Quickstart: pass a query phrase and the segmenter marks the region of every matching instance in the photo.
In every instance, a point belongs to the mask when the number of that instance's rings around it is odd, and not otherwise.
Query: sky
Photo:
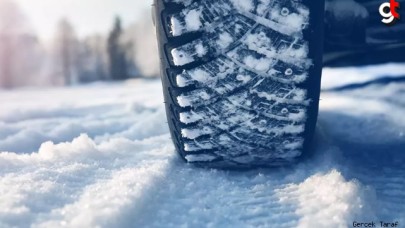
[[[81,37],[96,33],[104,33],[109,30],[112,26],[115,15],[121,16],[124,26],[129,24],[137,20],[144,15],[145,11],[150,12],[150,7],[152,3],[152,0],[13,0],[18,3],[19,3],[31,25],[41,39],[48,40],[52,38],[56,29],[56,23],[62,18],[68,18],[75,28],[77,34]]]

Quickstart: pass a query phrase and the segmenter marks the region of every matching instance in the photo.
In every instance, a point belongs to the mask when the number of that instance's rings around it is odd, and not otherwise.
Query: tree
[[[108,41],[108,51],[110,71],[110,75],[111,79],[116,80],[124,80],[128,78],[128,64],[126,56],[126,52],[124,46],[121,41],[122,39],[122,35],[123,31],[122,30],[121,21],[119,17],[116,17],[114,27],[109,36]]]
[[[107,79],[106,58],[106,42],[105,38],[99,35],[93,35],[88,37],[87,37],[81,41],[79,46],[78,63],[78,78],[80,82],[84,83]]]
[[[14,55],[15,51],[13,49],[15,48],[14,41],[16,34],[16,28],[21,27],[20,11],[15,3],[8,1],[4,1],[0,0],[0,78],[2,87],[10,88],[12,85],[12,80],[14,73]]]
[[[36,82],[40,69],[42,56],[43,54],[38,40],[31,29],[27,24],[24,16],[18,5],[15,2],[7,0],[0,0],[0,86],[7,88],[11,88],[17,86],[32,84]]]
[[[13,58],[14,60],[12,46],[10,37],[4,34],[0,34],[0,82],[2,86],[6,88],[10,88],[12,86],[13,68]]]
[[[67,19],[61,19],[59,23],[58,23],[56,39],[56,53],[59,64],[61,74],[63,78],[66,85],[70,85],[77,81],[77,65],[78,41],[73,27]]]
[[[156,77],[160,75],[159,58],[158,53],[158,49],[156,39],[155,29],[152,25],[152,19],[149,14],[151,12],[147,11],[142,14],[142,15],[138,21],[131,25],[126,29],[125,35],[126,39],[132,42],[133,48],[128,50],[131,54],[131,60],[135,65],[137,69],[137,74],[146,77]]]

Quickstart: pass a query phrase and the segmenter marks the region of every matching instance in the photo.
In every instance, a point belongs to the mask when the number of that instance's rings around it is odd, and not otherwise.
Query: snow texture
[[[398,221],[402,227],[405,223],[405,89],[405,83],[369,84],[365,86],[332,92],[327,89],[377,78],[373,73],[401,67],[398,65],[385,65],[371,68],[325,69],[319,124],[312,157],[289,168],[267,170],[263,169],[238,172],[203,169],[185,164],[175,153],[168,131],[159,81],[132,81],[114,85],[96,84],[81,87],[46,89],[24,89],[12,91],[0,91],[0,159],[0,227],[202,227],[348,227],[355,221]],[[191,122],[204,118],[196,113],[185,113],[180,117],[186,122]],[[189,155],[188,159],[194,161],[206,161],[214,158],[204,155]],[[296,148],[296,144],[286,142],[285,147]]]

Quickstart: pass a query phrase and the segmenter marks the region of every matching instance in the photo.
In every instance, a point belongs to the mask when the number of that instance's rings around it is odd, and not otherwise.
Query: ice
[[[354,221],[380,220],[393,221],[405,224],[405,155],[403,150],[405,143],[405,84],[400,82],[373,83],[342,90],[328,90],[333,88],[367,82],[389,75],[396,78],[400,77],[403,65],[389,64],[371,67],[336,69],[325,69],[320,111],[317,131],[310,157],[291,166],[280,169],[268,169],[246,170],[237,172],[199,168],[185,163],[176,153],[169,134],[163,100],[161,82],[157,80],[139,80],[110,84],[101,83],[67,88],[38,89],[32,88],[4,91],[0,91],[0,227],[206,227],[350,227]],[[202,147],[208,149],[216,147],[207,140],[197,147],[195,141],[190,139],[185,145],[187,161],[208,161],[214,158],[209,155],[196,155],[194,149]],[[204,117],[195,112],[188,111],[180,114],[181,121],[191,130],[193,122],[204,121]],[[290,118],[303,119],[306,113],[288,109],[279,114]],[[262,130],[282,133],[303,130],[298,123],[295,127],[267,129]],[[300,141],[286,140],[282,146],[293,149],[301,147]],[[237,158],[242,163],[250,161],[248,156]],[[230,138],[223,136],[224,142]]]

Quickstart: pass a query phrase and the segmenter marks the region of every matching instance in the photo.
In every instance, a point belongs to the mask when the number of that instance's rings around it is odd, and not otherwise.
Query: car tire
[[[168,122],[174,144],[179,153],[187,162],[210,167],[242,168],[279,166],[294,163],[308,152],[314,133],[318,112],[322,64],[324,1],[304,0],[256,1],[250,0],[155,0],[153,12],[159,45],[161,65],[161,72]]]

